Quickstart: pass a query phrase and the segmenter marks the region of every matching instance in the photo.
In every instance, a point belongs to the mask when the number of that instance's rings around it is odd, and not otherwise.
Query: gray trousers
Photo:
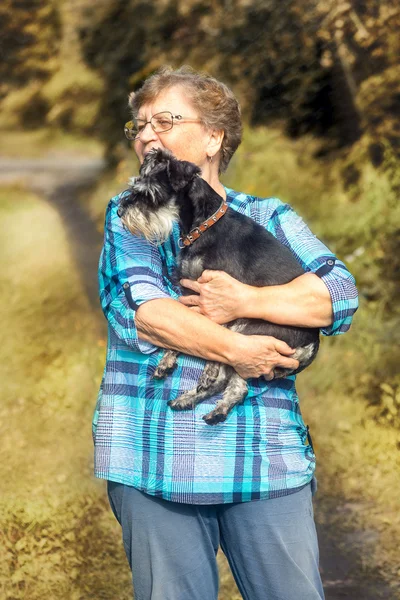
[[[218,600],[218,573],[216,555],[220,545],[227,558],[238,587],[245,600],[322,600],[324,596],[318,565],[319,553],[313,514],[311,484],[294,494],[274,499],[215,505],[191,505],[171,502],[148,495],[130,486],[108,481],[108,494],[111,507],[122,528],[124,548],[131,568],[135,600]]]

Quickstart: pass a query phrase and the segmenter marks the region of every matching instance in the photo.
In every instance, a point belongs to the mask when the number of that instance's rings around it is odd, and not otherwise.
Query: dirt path
[[[63,157],[40,159],[9,159],[0,157],[0,185],[22,184],[45,199],[58,210],[66,231],[72,255],[91,305],[97,309],[99,305],[97,287],[97,269],[99,252],[101,245],[101,236],[96,227],[79,200],[79,194],[94,185],[104,167],[104,162],[100,159]]]
[[[71,253],[91,305],[99,313],[99,329],[104,329],[97,294],[97,265],[101,241],[101,236],[79,199],[79,194],[93,186],[104,168],[104,162],[98,159],[62,157],[58,156],[53,158],[33,160],[24,160],[0,158],[0,185],[21,184],[43,197],[57,209],[63,222],[68,239]],[[360,569],[363,552],[376,541],[373,532],[344,531],[337,524],[337,517],[344,508],[333,503],[320,502],[316,496],[316,519],[318,524],[321,558],[321,568],[327,600],[340,600],[344,598],[355,600],[364,600],[393,599],[392,591],[372,572],[366,576]],[[327,510],[332,511],[331,515],[327,514]]]
[[[374,573],[362,573],[362,556],[371,544],[377,541],[375,531],[345,531],[331,524],[320,523],[322,509],[319,508],[317,500],[315,513],[316,517],[320,551],[320,567],[325,590],[326,600],[340,600],[344,599],[359,600],[376,600],[381,599],[390,600],[394,598],[392,590]],[[339,505],[336,509],[338,513],[343,509]]]

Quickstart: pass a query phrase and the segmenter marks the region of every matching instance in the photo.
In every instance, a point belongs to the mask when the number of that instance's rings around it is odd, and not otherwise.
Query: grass
[[[8,130],[2,127],[0,130],[0,156],[20,158],[61,157],[72,154],[76,157],[83,156],[98,157],[102,157],[103,153],[103,145],[96,140],[86,136],[67,133],[58,129],[52,128],[42,128],[34,130]]]

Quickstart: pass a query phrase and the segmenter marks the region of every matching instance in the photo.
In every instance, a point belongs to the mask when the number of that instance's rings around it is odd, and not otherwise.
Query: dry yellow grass
[[[58,155],[62,156],[66,153],[73,153],[74,156],[84,155],[86,157],[101,157],[103,153],[103,147],[97,140],[87,137],[74,134],[69,134],[55,128],[44,128],[33,130],[28,130],[6,129],[2,128],[0,131],[0,155],[18,158],[37,158],[40,156],[48,156],[55,157]]]

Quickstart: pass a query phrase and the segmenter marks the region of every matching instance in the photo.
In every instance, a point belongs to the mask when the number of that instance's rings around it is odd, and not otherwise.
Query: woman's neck
[[[202,172],[201,176],[214,190],[218,194],[226,201],[226,194],[225,189],[222,183],[220,182],[218,172],[218,168],[217,164],[212,164],[207,163],[206,167],[202,167]]]

